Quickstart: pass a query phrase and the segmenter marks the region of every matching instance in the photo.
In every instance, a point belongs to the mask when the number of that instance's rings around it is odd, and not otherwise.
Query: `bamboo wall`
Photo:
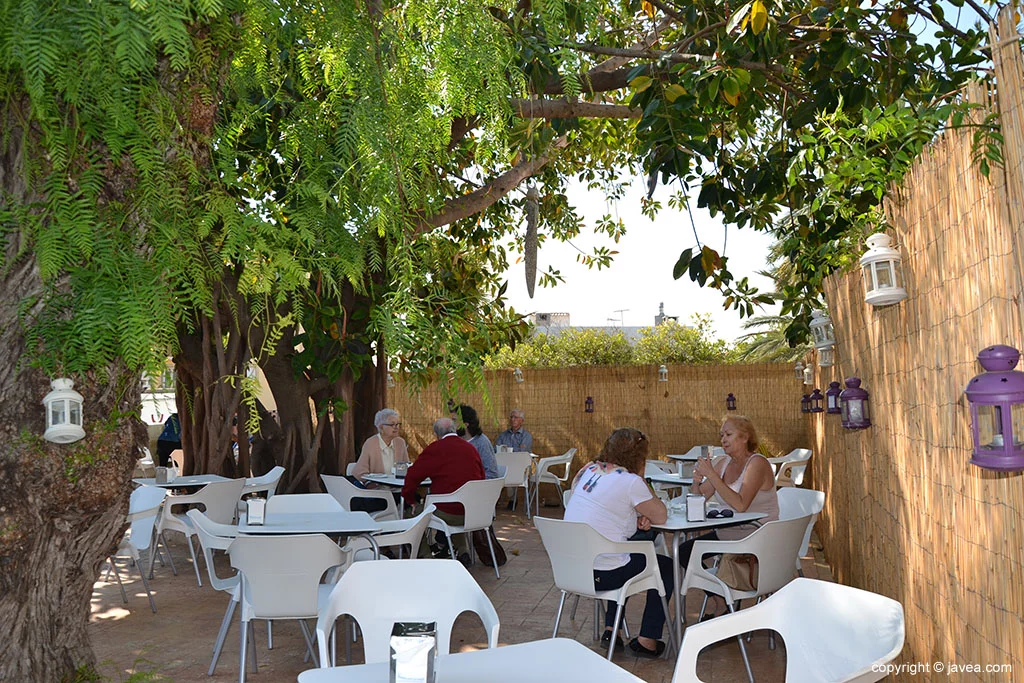
[[[905,607],[907,638],[900,662],[979,664],[983,672],[955,675],[956,680],[1016,680],[1024,675],[1024,474],[990,472],[969,464],[971,441],[969,408],[962,390],[981,369],[975,359],[977,352],[994,343],[1024,348],[1021,275],[1024,252],[1024,142],[1021,55],[1013,22],[1004,16],[1005,25],[995,34],[1010,38],[997,51],[998,99],[1006,141],[1006,173],[994,168],[991,181],[980,176],[970,158],[971,134],[951,131],[938,140],[895,192],[885,208],[901,251],[909,299],[897,305],[875,310],[865,302],[860,273],[830,277],[825,290],[837,337],[835,368],[818,368],[818,387],[855,374],[870,393],[873,427],[852,433],[841,429],[837,416],[814,416],[812,474],[828,498],[817,530],[837,580],[899,599]],[[1011,664],[1013,673],[984,673],[985,665]],[[989,105],[986,92],[973,92],[970,99]],[[900,681],[915,678],[905,672],[894,677]]]
[[[710,366],[668,365],[669,381],[659,382],[656,366],[589,367],[550,369],[524,369],[524,382],[516,384],[510,370],[485,372],[487,391],[462,396],[457,400],[477,408],[484,431],[492,441],[507,427],[509,410],[517,407],[526,413],[525,426],[534,438],[533,452],[544,455],[560,454],[572,447],[579,448],[574,466],[578,467],[594,457],[614,428],[630,426],[642,430],[651,441],[651,457],[686,452],[693,445],[719,442],[719,428],[726,413],[725,398],[730,391],[737,396],[737,414],[745,414],[753,420],[766,444],[777,453],[808,446],[808,418],[799,412],[803,385],[793,378],[792,366],[784,364]],[[389,390],[389,405],[402,413],[402,431],[414,455],[433,440],[432,422],[447,413],[441,394],[434,387],[412,396],[400,386]],[[594,398],[594,413],[585,413],[585,397]]]

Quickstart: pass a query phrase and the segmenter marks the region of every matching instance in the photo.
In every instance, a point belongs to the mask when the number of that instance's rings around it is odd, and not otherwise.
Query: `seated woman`
[[[717,469],[713,466],[710,457],[699,459],[694,468],[694,482],[690,490],[716,502],[722,507],[738,512],[759,512],[767,514],[758,524],[779,520],[779,507],[772,467],[763,455],[756,453],[758,439],[755,427],[749,418],[742,416],[730,416],[725,419],[720,432],[721,444],[727,456],[720,461]],[[758,527],[754,523],[721,528],[682,543],[679,552],[680,561],[684,568],[688,565],[693,543],[699,540],[738,540],[746,537]]]
[[[459,405],[456,412],[463,425],[457,430],[457,434],[462,437],[476,448],[484,468],[486,479],[500,478],[495,452],[492,444],[487,436],[483,433],[476,410],[469,405]]]
[[[572,493],[563,518],[568,521],[585,522],[611,541],[626,541],[639,530],[649,530],[652,523],[661,524],[667,520],[667,510],[663,502],[655,496],[642,476],[649,448],[648,441],[643,433],[631,428],[622,428],[613,432],[606,442],[597,460],[582,468],[573,481]],[[654,658],[664,653],[665,645],[660,639],[666,618],[658,592],[652,588],[648,592],[639,635],[628,644],[635,655]],[[641,554],[600,555],[595,561],[594,578],[596,590],[614,590],[646,568],[645,556]],[[668,597],[673,591],[671,558],[658,555],[659,571]],[[606,628],[602,643],[610,643],[616,608],[615,603],[608,603],[606,613]]]
[[[407,444],[404,439],[398,436],[401,424],[398,411],[385,408],[375,413],[374,424],[378,432],[364,442],[360,455],[352,471],[352,477],[357,484],[365,488],[375,488],[376,484],[364,479],[369,473],[390,474],[395,463],[409,463]],[[383,501],[371,499],[357,499],[352,500],[352,509],[371,512],[385,509],[386,505]]]

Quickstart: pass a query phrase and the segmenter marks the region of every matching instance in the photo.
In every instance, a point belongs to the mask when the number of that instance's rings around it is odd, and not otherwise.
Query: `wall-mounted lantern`
[[[517,367],[513,370],[513,375],[515,383],[524,383],[524,376],[521,368]]]
[[[817,352],[817,363],[819,367],[830,367],[834,365],[834,347],[830,347],[822,349]]]
[[[801,406],[801,413],[811,413],[811,400],[809,394],[804,394],[800,402]]]
[[[814,377],[813,368],[809,365],[804,368],[803,375],[803,383],[808,386],[812,386],[814,383]]]
[[[841,414],[840,403],[840,398],[841,391],[839,382],[834,381],[829,384],[829,389],[827,389],[825,393],[826,401],[826,414]]]
[[[794,367],[795,375],[796,379],[802,381],[804,377],[804,366],[802,362],[798,361]]]
[[[865,301],[874,306],[885,306],[897,303],[907,298],[907,293],[903,285],[901,262],[902,258],[898,250],[891,247],[891,239],[886,233],[877,233],[867,238],[868,250],[860,259],[865,284]]]
[[[824,411],[823,405],[824,397],[819,388],[815,388],[810,396],[811,405],[810,412],[815,413],[819,413]]]
[[[985,348],[977,357],[985,372],[971,379],[965,391],[970,406],[972,422],[973,450],[971,463],[983,468],[1001,471],[1018,471],[1024,469],[1024,372],[1014,370],[1020,358],[1020,351],[1004,344]]]
[[[71,379],[59,378],[51,381],[51,391],[44,397],[43,402],[46,412],[46,428],[44,434],[44,439],[56,443],[65,444],[74,442],[83,438],[85,434],[83,427],[83,397],[77,392],[73,390],[74,383]]]
[[[391,373],[387,373],[386,380],[386,384],[388,388],[394,388],[396,385],[396,381]]]
[[[834,330],[831,320],[825,311],[819,310],[814,310],[809,325],[813,338],[813,344],[816,350],[819,351],[833,347],[835,343]]]
[[[594,413],[594,400],[591,396],[587,396],[585,402],[585,413]]]
[[[842,390],[840,394],[840,405],[843,427],[849,429],[864,429],[871,426],[868,401],[869,393],[860,387],[862,379],[855,377],[850,377],[845,380],[846,389]]]
[[[658,382],[668,382],[668,371],[667,366],[663,364],[659,366],[658,373]]]
[[[731,411],[736,410],[736,398],[733,393],[729,393],[726,398],[726,404],[727,410]]]

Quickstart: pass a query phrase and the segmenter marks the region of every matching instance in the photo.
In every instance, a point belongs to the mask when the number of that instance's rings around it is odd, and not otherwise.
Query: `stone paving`
[[[158,564],[151,585],[159,612],[151,613],[138,573],[122,561],[118,564],[130,599],[124,605],[116,581],[105,582],[105,572],[95,586],[89,629],[101,673],[112,681],[122,681],[133,671],[155,672],[161,679],[179,682],[230,681],[238,679],[239,638],[237,612],[214,676],[206,677],[213,645],[229,597],[206,585],[205,565],[201,567],[205,586],[198,588],[182,535],[168,534],[179,575]],[[496,580],[493,569],[479,563],[470,570],[494,604],[500,619],[500,642],[504,645],[551,637],[560,592],[554,587],[549,561],[533,524],[520,512],[509,512],[500,504],[495,530],[508,555],[508,564],[500,568],[501,578]],[[298,624],[278,621],[274,627],[274,648],[268,651],[264,624],[256,624],[257,673],[248,673],[250,682],[294,681],[298,673],[313,666],[303,662],[304,648]],[[717,683],[747,680],[737,644],[732,641],[716,645],[701,654],[697,672],[702,680]],[[747,647],[758,683],[785,680],[785,648],[780,638],[774,651],[768,648],[767,632],[756,632]],[[670,683],[676,658],[654,660],[638,659],[631,654],[617,652],[613,661],[649,683]],[[574,621],[569,618],[568,600],[558,636],[573,638],[604,655],[604,651],[593,638],[593,602],[582,599]],[[475,615],[460,616],[452,636],[452,652],[485,647],[485,632]],[[803,559],[804,576],[833,581],[831,572],[815,542],[810,556]],[[626,612],[630,623],[638,625],[644,600],[639,596],[631,599]],[[702,596],[693,591],[686,602],[690,624],[696,619]],[[561,508],[547,507],[541,509],[542,516],[561,517]],[[362,662],[361,643],[353,644],[353,662]],[[219,575],[230,573],[226,558],[218,558]]]

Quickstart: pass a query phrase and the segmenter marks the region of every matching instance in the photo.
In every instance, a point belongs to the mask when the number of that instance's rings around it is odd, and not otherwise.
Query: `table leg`
[[[679,552],[676,533],[672,531],[668,532],[671,545],[673,569],[673,579],[674,593],[673,598],[675,617],[675,636],[677,639],[677,646],[676,653],[680,652],[682,638],[683,624],[681,603],[683,599],[680,589],[681,578],[680,573]]]

